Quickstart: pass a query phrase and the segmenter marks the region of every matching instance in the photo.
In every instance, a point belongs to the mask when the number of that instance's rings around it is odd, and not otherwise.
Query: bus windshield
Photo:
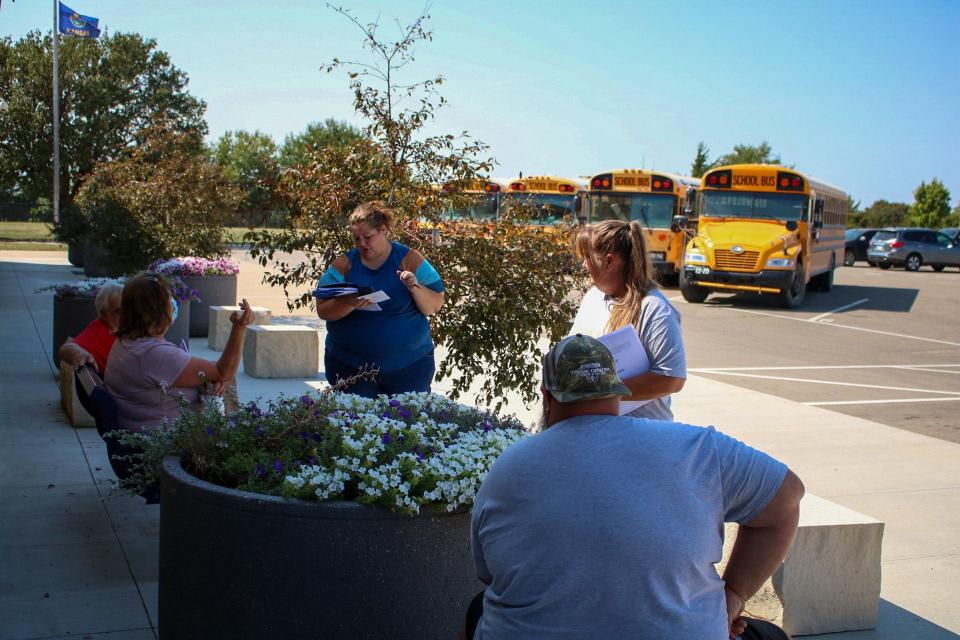
[[[607,220],[638,221],[647,228],[669,228],[675,211],[676,198],[672,195],[666,194],[636,194],[606,193],[600,194],[592,193],[589,197],[589,219],[593,222]]]
[[[546,194],[530,194],[514,193],[508,195],[504,203],[504,209],[509,210],[512,202],[519,202],[532,205],[536,210],[531,221],[533,224],[548,225],[561,223],[565,216],[575,217],[576,213],[576,196],[572,195]]]
[[[801,194],[790,194],[755,192],[737,192],[703,191],[703,207],[701,215],[709,217],[728,217],[798,221],[805,220],[808,202],[808,197]]]
[[[496,219],[499,199],[497,194],[472,194],[467,197],[469,203],[461,207],[448,209],[445,216],[448,220],[457,221],[471,220],[480,221],[493,221]]]

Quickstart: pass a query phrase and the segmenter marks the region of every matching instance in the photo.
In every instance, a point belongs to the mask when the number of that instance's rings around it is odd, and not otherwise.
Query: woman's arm
[[[181,387],[197,387],[204,381],[215,382],[226,382],[231,381],[235,378],[241,361],[244,338],[247,326],[252,323],[254,318],[253,312],[245,298],[240,303],[241,311],[231,314],[230,319],[232,324],[231,331],[224,349],[219,359],[215,362],[199,358],[191,358],[187,365],[175,380],[172,386]]]
[[[420,284],[412,271],[401,271],[397,272],[401,280],[410,292],[415,304],[420,312],[425,316],[429,316],[439,311],[445,300],[444,292],[438,292]]]
[[[649,400],[670,395],[679,392],[685,384],[685,378],[669,376],[653,372],[649,372],[627,379],[623,381],[631,392],[631,396],[620,398],[625,401],[634,401]]]
[[[328,321],[340,320],[350,314],[353,310],[367,306],[370,301],[360,298],[356,295],[349,295],[325,300],[317,300],[316,303],[317,314],[319,318]]]
[[[72,340],[74,339],[68,337],[66,341],[61,347],[58,353],[59,359],[77,368],[90,363],[99,372],[99,368],[93,355]]]

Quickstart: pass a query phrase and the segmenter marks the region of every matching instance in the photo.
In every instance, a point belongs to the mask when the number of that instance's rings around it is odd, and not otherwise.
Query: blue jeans
[[[380,371],[374,381],[360,380],[344,388],[344,392],[351,393],[365,397],[372,398],[380,394],[392,395],[405,392],[429,392],[431,383],[435,373],[434,353],[431,353],[403,368],[391,371]],[[358,374],[358,369],[345,363],[326,352],[324,356],[325,374],[328,382],[332,385],[341,380]]]

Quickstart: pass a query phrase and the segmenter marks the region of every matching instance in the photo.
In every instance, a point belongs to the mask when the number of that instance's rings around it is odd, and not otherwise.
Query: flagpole
[[[53,223],[60,223],[60,170],[59,135],[59,85],[58,62],[58,33],[59,13],[58,0],[53,0],[54,13],[53,18],[53,97],[52,101],[53,121]]]

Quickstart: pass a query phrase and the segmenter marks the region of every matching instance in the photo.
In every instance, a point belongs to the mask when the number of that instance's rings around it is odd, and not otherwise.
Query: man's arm
[[[774,572],[786,556],[795,537],[799,519],[799,504],[805,490],[802,481],[789,469],[778,491],[766,506],[747,523],[740,526],[736,540],[723,576],[726,586],[729,622],[733,624],[743,607],[744,602],[751,597]]]

